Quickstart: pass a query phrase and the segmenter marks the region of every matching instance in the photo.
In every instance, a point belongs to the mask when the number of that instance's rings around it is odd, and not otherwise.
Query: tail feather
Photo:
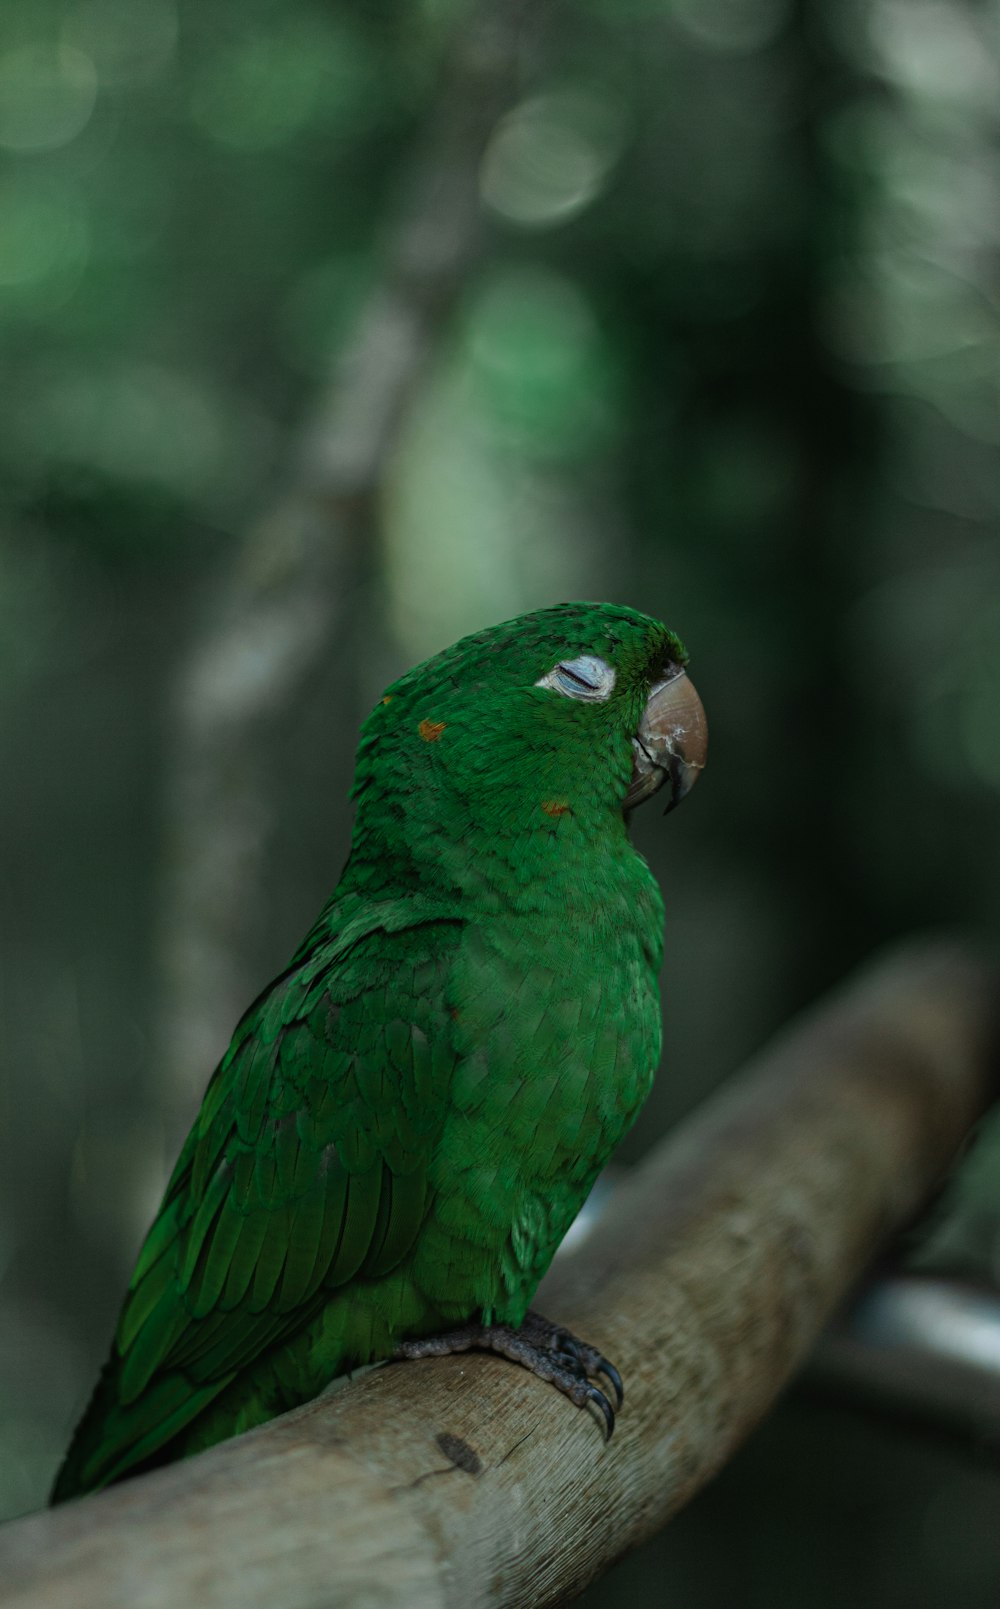
[[[180,1372],[173,1372],[154,1381],[139,1398],[124,1405],[119,1394],[120,1361],[114,1355],[103,1370],[89,1404],[75,1432],[52,1489],[50,1503],[54,1505],[104,1487],[154,1460],[193,1422],[232,1380],[231,1373],[202,1386],[194,1386]]]

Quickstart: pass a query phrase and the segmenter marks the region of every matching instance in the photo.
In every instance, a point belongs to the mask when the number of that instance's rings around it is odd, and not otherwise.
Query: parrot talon
[[[625,1397],[620,1373],[601,1353],[562,1327],[529,1310],[521,1326],[469,1324],[448,1333],[405,1341],[395,1350],[394,1358],[412,1360],[446,1355],[474,1349],[492,1351],[524,1367],[562,1392],[579,1408],[592,1404],[600,1410],[605,1422],[607,1441],[612,1437],[617,1413],[605,1393],[590,1382],[589,1376],[604,1376],[613,1388],[619,1410]]]
[[[594,1372],[599,1375],[603,1375],[610,1383],[616,1395],[618,1410],[623,1406],[624,1398],[624,1388],[620,1372],[609,1362],[604,1359]]]
[[[606,1441],[610,1441],[614,1431],[616,1420],[615,1410],[608,1398],[599,1388],[588,1385],[587,1390],[587,1400],[593,1403],[601,1412],[605,1420],[606,1432]]]
[[[610,1383],[616,1395],[618,1409],[622,1407],[624,1400],[624,1388],[621,1376],[616,1367],[597,1349],[584,1342],[562,1326],[552,1326],[540,1315],[530,1310],[526,1317],[525,1326],[531,1323],[534,1333],[544,1333],[550,1336],[549,1348],[558,1354],[566,1366],[583,1377],[603,1375]]]

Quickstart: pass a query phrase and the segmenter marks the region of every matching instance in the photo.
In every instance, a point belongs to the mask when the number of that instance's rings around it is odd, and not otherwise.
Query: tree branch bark
[[[579,1250],[558,1258],[537,1305],[606,1351],[622,1369],[628,1394],[613,1441],[605,1446],[598,1422],[537,1379],[500,1359],[474,1354],[376,1369],[269,1425],[188,1461],[63,1508],[14,1523],[0,1533],[0,1572],[7,1609],[65,1609],[82,1603],[160,1609],[193,1601],[206,1609],[319,1609],[323,1606],[547,1605],[563,1601],[659,1527],[718,1471],[769,1407],[807,1353],[827,1316],[891,1230],[910,1218],[984,1103],[995,1027],[996,975],[952,945],[925,944],[885,959],[783,1036],[634,1172]]]

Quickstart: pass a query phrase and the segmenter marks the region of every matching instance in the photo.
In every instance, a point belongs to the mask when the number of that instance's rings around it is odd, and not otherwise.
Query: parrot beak
[[[692,788],[705,764],[707,753],[707,722],[701,700],[683,669],[676,667],[653,687],[633,742],[634,763],[632,780],[624,802],[626,812],[645,800],[669,780],[672,789],[665,813],[673,809]]]

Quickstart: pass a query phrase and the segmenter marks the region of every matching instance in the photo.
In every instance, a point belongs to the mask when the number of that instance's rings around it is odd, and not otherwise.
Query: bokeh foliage
[[[248,995],[281,965],[335,877],[346,844],[353,719],[384,676],[484,622],[573,595],[617,597],[664,617],[686,637],[713,731],[710,776],[680,817],[637,827],[668,893],[667,1056],[654,1100],[629,1146],[634,1157],[797,1007],[887,936],[944,920],[996,933],[1000,920],[1000,555],[998,551],[998,13],[992,0],[563,0],[526,14],[517,93],[493,132],[479,172],[487,245],[411,406],[382,491],[379,540],[349,605],[353,624],[273,739],[279,826],[269,853],[260,932],[248,936]],[[236,10],[213,0],[10,0],[0,52],[0,337],[3,343],[0,569],[4,1049],[0,1086],[0,1506],[9,1513],[41,1500],[56,1454],[104,1345],[124,1278],[173,1151],[152,1045],[168,691],[219,570],[235,560],[247,525],[295,469],[299,431],[383,269],[387,231],[419,130],[436,114],[442,64],[468,8],[459,1],[249,0]]]

